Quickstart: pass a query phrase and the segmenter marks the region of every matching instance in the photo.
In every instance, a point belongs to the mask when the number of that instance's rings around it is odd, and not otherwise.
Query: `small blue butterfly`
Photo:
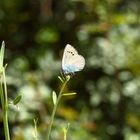
[[[84,68],[85,64],[85,60],[83,56],[78,54],[77,50],[72,46],[68,44],[67,44],[64,50],[62,61],[62,69],[64,74],[72,74],[78,71],[80,71]]]

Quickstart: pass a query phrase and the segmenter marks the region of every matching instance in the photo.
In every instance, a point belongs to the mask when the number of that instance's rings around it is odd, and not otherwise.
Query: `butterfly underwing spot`
[[[70,51],[66,51],[69,53],[73,55],[74,55],[74,53]]]

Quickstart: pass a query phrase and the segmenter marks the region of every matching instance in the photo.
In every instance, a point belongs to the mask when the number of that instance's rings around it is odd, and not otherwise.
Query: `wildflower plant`
[[[58,94],[54,91],[52,91],[52,94],[53,108],[50,120],[49,125],[47,129],[46,140],[50,140],[50,137],[52,128],[54,121],[55,116],[58,105],[60,101],[63,96],[69,96],[77,94],[75,92],[69,93],[65,93],[64,90],[67,84],[71,78],[71,74],[72,76],[74,73],[83,69],[85,64],[85,60],[83,56],[79,55],[75,48],[68,44],[65,48],[63,57],[62,62],[62,68],[63,72],[62,76],[58,76],[58,79],[61,81],[62,85],[60,90]],[[0,95],[2,110],[2,115],[3,119],[4,129],[5,140],[10,140],[9,126],[8,123],[8,103],[7,88],[6,77],[5,73],[6,65],[3,65],[4,55],[5,44],[3,40],[1,47],[0,54]],[[34,140],[38,140],[37,120],[34,119],[34,131],[33,136]],[[22,97],[21,95],[18,95],[14,100],[9,103],[17,106],[17,105],[20,101]],[[65,128],[63,128],[64,140],[68,139],[67,138],[67,134],[70,123],[69,125],[69,122]]]
[[[5,43],[3,40],[1,47],[0,54],[0,97],[2,109],[2,114],[4,129],[5,140],[10,140],[10,134],[8,122],[8,105],[11,104],[15,105],[16,106],[20,101],[22,97],[23,96],[19,95],[17,97],[16,96],[14,100],[9,103],[8,101],[7,88],[6,76],[5,72],[6,68],[7,65],[4,65],[3,63],[4,59]]]
[[[52,127],[53,122],[57,107],[59,102],[63,95],[64,96],[70,96],[74,94],[77,94],[75,93],[64,93],[64,89],[66,85],[69,81],[71,77],[71,73],[73,75],[75,72],[80,71],[84,68],[85,64],[85,60],[83,56],[78,54],[77,50],[72,46],[69,44],[67,44],[64,50],[64,52],[62,60],[62,68],[64,76],[65,77],[61,76],[63,77],[58,76],[58,77],[62,83],[62,86],[58,95],[58,98],[55,91],[52,92],[52,97],[54,106],[53,109],[51,117],[51,120],[48,128],[48,132],[47,135],[46,140],[49,140]],[[66,140],[66,137],[68,129],[63,129],[65,130],[64,133],[64,139]]]
[[[59,103],[61,98],[62,98],[64,90],[64,89],[66,85],[70,79],[70,78],[69,74],[68,76],[66,76],[65,80],[60,77],[58,78],[61,80],[62,84],[62,86],[59,93],[58,92],[58,96],[57,96],[55,91],[52,92],[52,96],[53,104],[54,105],[52,113],[51,118],[48,129],[46,140],[49,140],[52,127],[54,120],[55,115],[57,107]],[[70,93],[69,95],[71,95]]]
[[[7,90],[6,77],[5,73],[6,65],[4,67],[3,63],[4,55],[5,44],[3,40],[0,52],[0,93],[1,103],[2,109],[2,113],[4,128],[5,140],[10,140],[9,126],[8,123],[8,105]]]

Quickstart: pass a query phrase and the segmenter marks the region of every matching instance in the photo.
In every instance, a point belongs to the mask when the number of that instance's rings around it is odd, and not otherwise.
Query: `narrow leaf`
[[[0,69],[2,69],[3,65],[4,54],[5,44],[3,40],[1,47],[0,54]]]
[[[63,84],[64,82],[64,81],[59,75],[58,78]]]
[[[57,96],[55,91],[52,92],[52,97],[54,105],[55,105],[57,100]]]
[[[78,94],[74,92],[73,92],[71,93],[64,93],[63,96],[70,96]]]
[[[22,95],[18,95],[13,101],[13,104],[16,105],[19,103],[22,97]]]
[[[71,76],[69,75],[67,75],[66,78],[67,82],[70,80]]]

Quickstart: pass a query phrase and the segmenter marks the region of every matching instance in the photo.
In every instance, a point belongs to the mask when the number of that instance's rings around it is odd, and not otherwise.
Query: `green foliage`
[[[33,118],[39,118],[38,123],[38,137],[44,139],[44,133],[49,120],[53,105],[51,97],[51,91],[55,90],[56,92],[60,90],[60,84],[63,84],[65,79],[61,78],[57,79],[56,76],[60,74],[62,53],[65,46],[68,42],[72,45],[85,57],[86,63],[86,67],[82,72],[76,73],[66,87],[66,93],[78,93],[73,96],[65,96],[56,113],[56,120],[52,134],[55,139],[62,139],[60,127],[64,128],[64,124],[70,120],[70,126],[67,135],[68,139],[85,140],[101,139],[106,140],[111,139],[115,140],[122,139],[126,140],[133,139],[138,139],[140,132],[139,124],[140,122],[139,116],[140,98],[139,94],[140,80],[140,39],[139,35],[140,27],[140,13],[139,9],[140,1],[138,0],[129,1],[117,0],[73,0],[63,1],[40,0],[36,1],[12,0],[0,0],[0,38],[6,42],[5,62],[8,63],[7,71],[8,98],[15,98],[19,92],[22,96],[22,100],[18,103],[19,108],[17,118],[14,117],[17,112],[16,106],[10,106],[9,115],[9,122],[13,125],[11,129],[11,135],[13,140],[31,140],[33,136],[32,132],[34,129],[32,122]],[[0,66],[4,62],[0,61]]]
[[[4,52],[5,44],[3,40],[0,52],[0,69],[1,73],[0,82],[0,96],[2,111],[2,119],[3,123],[4,135],[5,140],[10,140],[10,135],[9,131],[10,132],[9,128],[8,119],[8,101],[7,88],[7,84],[6,80],[5,69],[6,67],[3,66],[4,56]]]
[[[1,47],[0,54],[0,68],[1,70],[0,71],[2,71],[3,63],[4,58],[4,54],[5,44],[3,40]]]
[[[57,100],[57,96],[55,91],[52,92],[52,97],[54,105],[56,104]]]
[[[18,95],[13,101],[13,104],[16,105],[19,103],[22,97],[22,95]]]

